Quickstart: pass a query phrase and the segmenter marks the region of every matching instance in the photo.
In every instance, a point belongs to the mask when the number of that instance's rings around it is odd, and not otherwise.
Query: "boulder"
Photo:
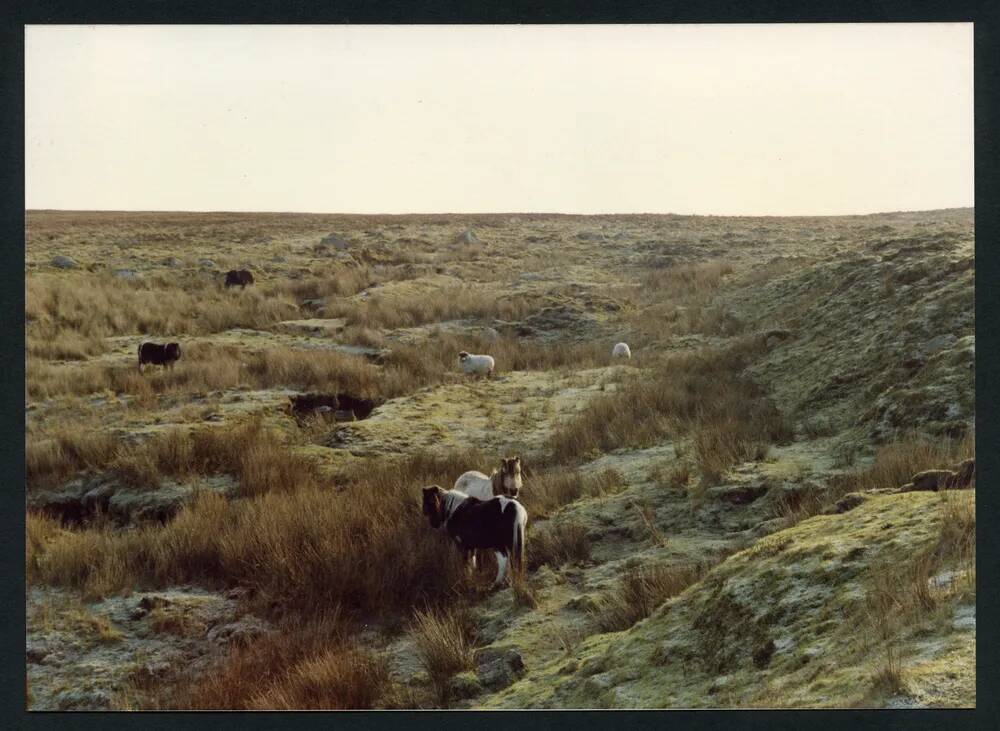
[[[975,459],[967,459],[957,465],[952,475],[945,480],[944,489],[964,489],[970,487],[975,474]]]
[[[911,480],[912,490],[921,491],[936,491],[943,487],[947,478],[953,478],[956,474],[948,470],[925,470],[913,476]]]
[[[483,689],[481,684],[476,674],[470,671],[466,671],[457,674],[449,680],[448,693],[450,698],[457,700],[467,699],[475,696],[481,693]]]
[[[141,274],[140,273],[130,269],[117,269],[113,271],[113,275],[115,278],[127,280],[137,280],[141,278]]]
[[[77,268],[77,262],[73,259],[67,256],[61,255],[56,255],[51,262],[52,265],[58,268],[65,269]]]
[[[488,647],[476,651],[473,658],[476,668],[475,672],[479,682],[483,686],[494,691],[508,686],[517,680],[525,671],[523,659],[516,649],[509,647]]]
[[[216,264],[212,259],[203,258],[198,261],[199,266],[205,269],[212,269],[216,268]]]

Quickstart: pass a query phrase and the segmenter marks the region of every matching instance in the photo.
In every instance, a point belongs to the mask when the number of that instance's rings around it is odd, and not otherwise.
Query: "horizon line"
[[[251,215],[330,216],[390,217],[436,216],[474,217],[479,216],[555,216],[578,217],[643,216],[721,218],[836,218],[859,217],[913,213],[926,213],[950,211],[975,210],[975,204],[970,205],[920,209],[902,209],[866,212],[867,213],[782,214],[679,213],[675,212],[623,212],[569,213],[550,211],[413,212],[395,213],[332,212],[310,211],[196,209],[104,209],[72,208],[24,208],[25,213],[65,213],[182,214]]]

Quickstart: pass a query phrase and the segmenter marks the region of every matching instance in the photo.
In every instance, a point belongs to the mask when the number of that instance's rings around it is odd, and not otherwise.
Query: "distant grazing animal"
[[[441,527],[463,552],[465,559],[475,565],[473,553],[476,549],[491,549],[495,551],[498,565],[498,573],[493,586],[500,586],[508,576],[508,557],[518,573],[524,572],[525,535],[528,516],[524,507],[514,499],[502,496],[483,501],[455,490],[445,490],[437,485],[423,487],[423,512],[433,528]]]
[[[632,358],[629,346],[623,342],[618,342],[614,347],[612,353],[613,357],[620,357],[628,359]]]
[[[233,286],[241,286],[241,288],[245,288],[246,286],[254,283],[254,279],[252,273],[248,270],[231,270],[227,272],[225,280],[225,285],[227,288]]]
[[[479,471],[469,471],[462,474],[454,484],[454,489],[481,500],[488,500],[496,496],[505,496],[517,498],[523,485],[520,456],[515,456],[510,458],[502,458],[500,469],[494,469],[490,477]]]
[[[467,374],[489,376],[493,374],[495,367],[495,361],[490,355],[473,355],[463,351],[459,353],[459,360],[462,371]]]
[[[143,365],[148,363],[157,365],[161,365],[172,368],[174,364],[181,356],[181,350],[178,343],[171,343],[164,345],[148,342],[143,342],[138,349],[138,366],[141,373],[143,369]]]

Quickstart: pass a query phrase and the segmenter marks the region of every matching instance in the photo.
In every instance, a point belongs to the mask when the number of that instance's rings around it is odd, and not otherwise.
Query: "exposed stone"
[[[477,651],[473,658],[476,665],[476,674],[481,684],[489,689],[494,690],[508,686],[512,683],[526,670],[521,655],[516,649],[508,647],[488,647]]]
[[[70,257],[63,255],[56,255],[51,261],[52,265],[58,268],[65,269],[69,269],[76,268],[78,265],[76,261]]]

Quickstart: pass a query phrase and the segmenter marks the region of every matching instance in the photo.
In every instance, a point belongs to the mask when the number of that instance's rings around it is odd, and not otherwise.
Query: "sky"
[[[25,32],[26,207],[30,209],[253,211],[352,213],[478,213],[482,212],[659,213],[738,215],[830,215],[972,206],[974,197],[972,24],[491,26],[27,26]]]

